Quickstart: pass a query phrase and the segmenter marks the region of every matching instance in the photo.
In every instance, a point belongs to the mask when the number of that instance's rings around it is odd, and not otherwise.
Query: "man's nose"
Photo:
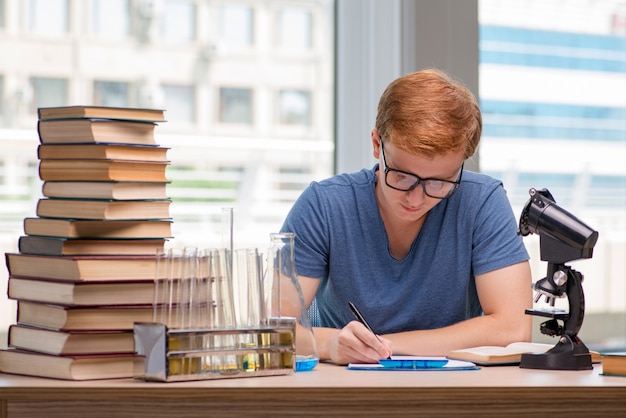
[[[422,184],[419,184],[411,190],[406,192],[407,194],[407,199],[411,204],[412,205],[419,203],[424,200],[426,196],[424,192],[424,190]]]

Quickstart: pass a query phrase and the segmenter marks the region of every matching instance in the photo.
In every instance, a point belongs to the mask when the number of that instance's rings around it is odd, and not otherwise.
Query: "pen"
[[[383,343],[379,336],[375,333],[367,322],[356,307],[352,302],[348,302],[349,307],[352,312],[357,320],[365,326],[371,333],[375,335],[379,342]],[[387,358],[390,359],[390,357]]]

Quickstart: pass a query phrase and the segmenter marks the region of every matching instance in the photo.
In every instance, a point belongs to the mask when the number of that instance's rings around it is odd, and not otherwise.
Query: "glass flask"
[[[267,315],[269,321],[287,317],[295,318],[296,322],[295,339],[296,365],[296,371],[304,371],[311,370],[319,363],[319,356],[313,332],[311,323],[298,279],[296,269],[294,253],[295,233],[271,233],[270,237],[271,241],[268,253],[268,263],[265,281],[265,292]]]

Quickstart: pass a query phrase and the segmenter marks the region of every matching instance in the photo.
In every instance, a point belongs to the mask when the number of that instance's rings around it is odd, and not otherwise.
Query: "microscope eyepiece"
[[[553,197],[547,189],[538,190],[531,188],[529,192],[530,198],[521,213],[518,233],[523,236],[531,234],[538,234],[545,243],[542,247],[542,255],[545,246],[555,248],[545,248],[546,254],[552,254],[557,259],[541,258],[546,261],[563,262],[584,258],[592,258],[593,248],[598,240],[598,232],[594,230],[570,213],[557,205]]]

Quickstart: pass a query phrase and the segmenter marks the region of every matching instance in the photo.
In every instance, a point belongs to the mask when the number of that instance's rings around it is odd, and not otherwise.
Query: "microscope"
[[[598,238],[598,232],[592,229],[573,215],[558,206],[548,189],[537,190],[532,187],[529,192],[530,198],[523,209],[520,218],[518,234],[524,237],[532,233],[539,235],[541,260],[547,262],[547,275],[533,284],[536,304],[543,296],[551,308],[546,310],[527,309],[526,314],[550,318],[539,326],[542,334],[558,338],[557,344],[545,353],[537,354],[522,354],[520,368],[563,370],[592,370],[591,356],[588,349],[578,336],[583,322],[585,302],[582,285],[583,275],[579,272],[570,268],[566,263],[574,260],[591,258]],[[554,309],[556,298],[566,297],[569,305],[569,311]]]

